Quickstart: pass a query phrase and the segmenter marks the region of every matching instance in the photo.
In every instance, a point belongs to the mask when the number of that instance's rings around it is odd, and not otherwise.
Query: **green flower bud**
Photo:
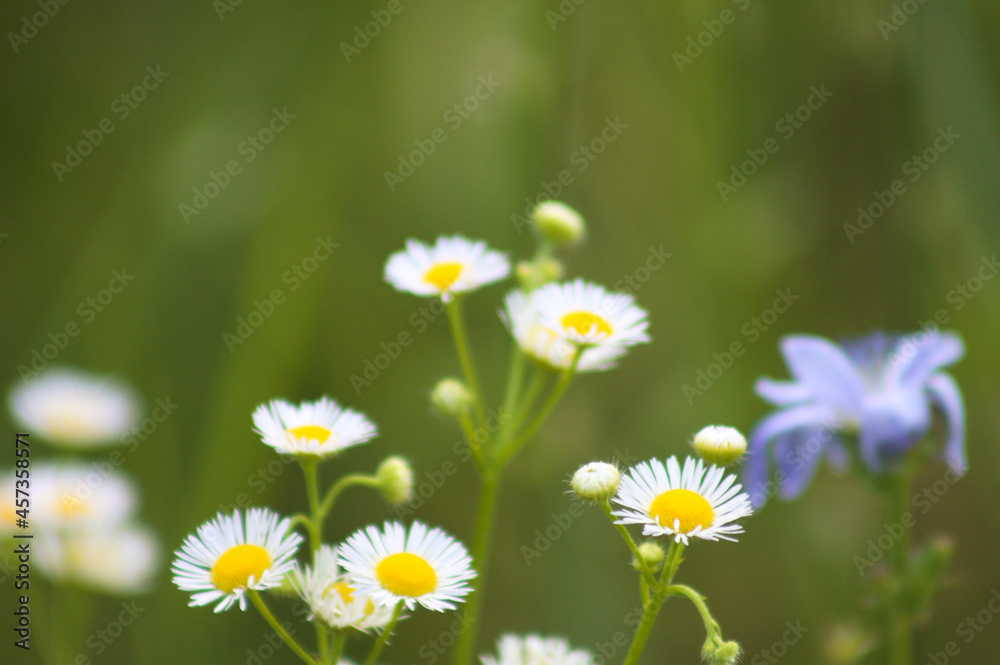
[[[585,236],[585,225],[582,216],[576,211],[562,202],[554,201],[544,201],[536,206],[531,214],[535,229],[539,236],[549,241],[554,245],[561,245],[580,241]]]
[[[736,462],[745,454],[747,446],[746,440],[738,430],[728,427],[714,425],[703,428],[695,435],[691,445],[695,451],[706,463],[720,466],[727,466]]]
[[[515,269],[516,276],[523,290],[529,292],[547,283],[561,279],[564,273],[562,262],[552,258],[539,258],[531,262],[523,261],[518,263]]]
[[[664,561],[665,553],[662,547],[655,542],[651,541],[640,543],[638,547],[639,556],[653,572],[657,572],[661,567]],[[638,562],[633,559],[633,566],[638,570],[642,570]]]
[[[389,456],[379,465],[376,474],[379,484],[378,489],[383,498],[391,504],[401,504],[409,499],[414,482],[412,469],[406,460],[398,456]]]
[[[464,383],[454,378],[445,378],[438,382],[431,394],[431,401],[436,410],[445,416],[458,417],[472,405],[473,400],[470,392]]]
[[[713,665],[736,665],[742,650],[738,643],[732,641],[723,642],[715,651]]]

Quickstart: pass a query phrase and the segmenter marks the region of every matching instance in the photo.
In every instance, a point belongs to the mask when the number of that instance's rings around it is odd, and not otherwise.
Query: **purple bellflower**
[[[900,459],[928,433],[935,407],[943,414],[948,430],[942,458],[955,473],[962,474],[966,469],[964,404],[954,378],[940,370],[963,358],[964,344],[957,334],[934,330],[902,336],[888,336],[879,332],[841,346],[817,335],[790,335],[782,339],[780,347],[793,380],[785,382],[761,377],[755,385],[757,394],[781,409],[764,418],[751,433],[744,477],[754,508],[761,507],[776,486],[769,483],[770,458],[777,464],[776,488],[781,499],[793,499],[800,495],[811,480],[821,459],[826,458],[837,468],[845,468],[849,459],[844,436],[857,439],[859,458],[874,475],[895,470]]]

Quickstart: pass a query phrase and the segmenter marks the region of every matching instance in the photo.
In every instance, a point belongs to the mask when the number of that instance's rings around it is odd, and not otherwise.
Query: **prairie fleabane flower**
[[[616,492],[619,486],[621,477],[619,469],[615,465],[601,462],[591,462],[579,468],[575,473],[571,481],[571,486],[574,492],[582,499],[590,501],[604,501],[611,498]]]
[[[123,525],[97,530],[76,531],[65,533],[40,533],[36,543],[39,569],[49,578],[65,583],[70,582],[111,595],[132,595],[148,591],[159,568],[160,554],[158,542],[152,531],[143,526]]]
[[[608,292],[603,287],[580,279],[571,282],[546,284],[532,293],[532,302],[539,313],[543,325],[571,343],[586,346],[627,346],[650,341],[646,331],[648,324],[646,311],[636,306],[630,294]]]
[[[481,656],[482,665],[592,665],[596,660],[592,654],[583,649],[573,650],[565,639],[553,637],[545,637],[533,634],[522,636],[509,634],[501,636],[497,643],[497,656],[487,655]]]
[[[490,250],[484,242],[468,240],[460,235],[439,237],[432,247],[412,239],[407,241],[406,249],[391,255],[385,267],[385,279],[398,290],[422,296],[439,296],[447,303],[454,295],[474,290],[480,287],[506,278],[510,271],[510,264],[505,254]]]
[[[401,600],[411,610],[418,604],[435,611],[454,609],[456,602],[461,602],[471,589],[466,583],[477,575],[471,567],[471,559],[465,547],[438,528],[429,529],[421,522],[414,522],[408,532],[399,522],[384,523],[384,532],[374,526],[369,526],[352,534],[339,548],[339,563],[351,576],[354,587],[361,592],[370,594],[376,603],[393,607]]]
[[[668,536],[685,545],[694,537],[709,540],[736,540],[730,536],[743,532],[743,527],[734,521],[749,516],[752,512],[749,499],[733,475],[726,476],[723,468],[712,466],[706,469],[702,461],[689,457],[685,461],[682,469],[676,457],[670,457],[665,465],[656,459],[641,463],[629,469],[624,475],[614,502],[623,507],[612,512],[619,518],[617,524],[642,524],[644,536]]]
[[[122,523],[133,514],[137,503],[137,493],[132,483],[125,478],[123,473],[117,472],[111,475],[101,471],[96,465],[88,466],[76,463],[37,463],[32,470],[32,500],[31,505],[33,522],[42,530],[59,533],[69,531],[102,529]]]
[[[315,402],[304,402],[297,407],[283,400],[276,399],[257,407],[253,414],[254,429],[262,436],[263,442],[282,454],[309,455],[324,457],[332,455],[348,447],[366,442],[377,435],[377,427],[361,413],[340,406],[333,400],[325,396]]]
[[[251,509],[247,512],[245,524],[238,510],[231,515],[220,515],[199,527],[196,534],[188,536],[180,550],[175,552],[176,558],[172,566],[173,581],[181,590],[198,592],[192,595],[190,606],[199,606],[219,601],[214,612],[226,610],[236,602],[245,611],[247,589],[261,590],[279,585],[294,564],[293,557],[302,537],[295,533],[288,533],[290,519],[281,519],[268,509]]]
[[[290,576],[293,586],[309,607],[313,615],[332,628],[366,631],[383,627],[391,620],[393,607],[375,604],[371,598],[354,587],[349,577],[337,566],[337,548],[324,544],[320,549],[315,567],[296,568]]]
[[[532,297],[517,289],[506,296],[500,315],[520,348],[529,356],[553,369],[560,370],[569,368],[578,348],[564,337],[542,323],[542,319]],[[584,349],[576,368],[576,372],[598,371],[613,368],[617,359],[627,352],[625,345],[607,344],[598,346],[591,346]]]
[[[12,391],[9,402],[13,415],[28,431],[55,445],[73,448],[86,448],[117,444],[137,420],[137,401],[133,392],[122,383],[107,377],[101,377],[70,369],[53,369],[27,381]]]
[[[966,471],[964,407],[960,391],[952,377],[941,370],[964,356],[963,340],[953,333],[931,331],[893,338],[880,333],[840,346],[819,336],[795,335],[783,338],[780,348],[794,380],[781,382],[762,377],[755,386],[757,393],[781,409],[763,419],[750,434],[750,455],[743,475],[755,506],[763,505],[767,497],[766,486],[769,473],[769,457],[774,457],[783,476],[778,493],[787,500],[799,496],[809,483],[821,459],[826,457],[838,468],[846,465],[848,457],[842,436],[857,434],[860,458],[870,472],[877,474],[893,470],[900,459],[926,435],[932,422],[932,406],[943,413],[948,432],[943,454],[944,460],[956,474]]]
[[[747,446],[746,440],[738,430],[730,427],[713,425],[703,428],[693,437],[692,446],[695,451],[706,463],[721,466],[727,466],[736,462],[745,454]]]

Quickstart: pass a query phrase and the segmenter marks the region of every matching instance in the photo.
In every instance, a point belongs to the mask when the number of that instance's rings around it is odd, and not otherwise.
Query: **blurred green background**
[[[0,264],[3,268],[4,325],[0,327],[0,363],[9,386],[34,353],[73,320],[83,331],[53,361],[128,379],[145,398],[145,416],[158,397],[181,405],[122,465],[144,494],[141,517],[158,529],[166,552],[162,577],[135,624],[99,658],[82,640],[117,616],[120,599],[102,599],[80,637],[80,653],[99,663],[243,663],[270,630],[256,613],[189,608],[166,571],[169,554],[190,531],[247,491],[256,503],[290,513],[305,506],[301,474],[292,466],[257,492],[251,476],[275,458],[251,431],[252,408],[276,395],[298,401],[326,394],[367,413],[380,427],[381,437],[323,467],[325,477],[372,469],[386,454],[409,457],[421,478],[451,460],[459,467],[414,516],[470,541],[476,487],[475,469],[455,456],[458,428],[430,413],[427,391],[439,377],[459,372],[444,318],[415,325],[425,301],[393,291],[381,278],[386,258],[410,237],[426,240],[457,231],[525,259],[535,249],[527,229],[517,229],[529,199],[570,172],[557,197],[576,207],[589,220],[589,241],[563,256],[570,273],[612,286],[645,264],[652,247],[672,255],[635,293],[649,311],[653,343],[635,348],[615,371],[583,377],[573,385],[542,433],[512,466],[504,484],[483,626],[481,653],[505,630],[567,635],[573,644],[598,650],[639,603],[626,550],[599,512],[590,508],[527,566],[522,549],[569,507],[568,474],[589,460],[685,453],[688,437],[707,423],[733,424],[747,433],[769,408],[751,392],[756,376],[786,376],[776,345],[784,333],[811,332],[833,337],[916,328],[943,308],[969,347],[966,359],[952,369],[967,398],[970,472],[917,524],[915,539],[952,533],[958,550],[948,587],[917,634],[917,655],[940,650],[1000,586],[1000,280],[986,281],[970,299],[952,293],[998,252],[1000,219],[1000,7],[994,2],[905,2],[912,15],[890,32],[894,3],[859,0],[845,2],[403,2],[398,13],[358,50],[344,54],[387,3],[68,3],[34,32],[23,23],[41,10],[36,2],[8,1],[0,9],[0,73],[6,100],[0,125]],[[694,544],[679,578],[707,595],[727,637],[743,643],[749,663],[783,636],[787,621],[809,629],[780,661],[789,665],[820,663],[822,631],[856,611],[866,589],[851,559],[881,534],[886,508],[860,477],[837,478],[823,468],[805,496],[794,504],[773,501],[748,521],[739,544]],[[493,285],[470,299],[466,310],[488,397],[497,404],[511,341],[495,313],[506,287]],[[667,604],[643,662],[695,663],[703,634],[696,611],[681,602]],[[454,616],[417,611],[381,660],[402,665],[429,663],[427,639],[448,631]],[[365,524],[394,516],[377,495],[358,488],[345,495],[327,533],[337,540]],[[406,330],[415,340],[371,385],[355,390],[352,381],[387,343]],[[737,340],[747,351],[702,395],[687,399],[682,389]],[[223,336],[282,288],[286,301],[230,353]],[[111,280],[113,269],[136,277],[104,310],[86,322],[77,308]],[[1000,621],[984,629],[953,662],[994,663],[1000,645]],[[717,184],[773,138],[778,149],[724,201]],[[860,236],[844,228],[900,178],[906,189]],[[388,184],[386,174],[441,128],[446,138],[403,181]],[[940,128],[961,136],[913,181],[904,164],[932,146]],[[769,308],[782,288],[800,297],[753,341],[744,327]],[[312,253],[319,236],[341,245],[294,289],[290,272]],[[235,159],[239,170],[198,215],[181,210]],[[68,146],[100,134],[102,141],[69,172],[56,173]],[[781,122],[808,100],[813,86],[833,94],[799,126]],[[291,115],[271,143],[247,148],[277,110]],[[610,121],[622,126],[592,160],[583,153]],[[3,662],[40,662],[14,648],[5,629]],[[464,117],[449,109],[493,81]],[[146,79],[149,89],[132,109],[120,98]],[[929,467],[917,487],[928,486],[945,473]],[[298,662],[286,648],[272,662]]]

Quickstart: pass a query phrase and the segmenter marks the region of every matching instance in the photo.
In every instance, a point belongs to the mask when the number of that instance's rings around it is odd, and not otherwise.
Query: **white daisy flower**
[[[523,637],[511,634],[501,636],[497,643],[497,658],[487,654],[480,657],[482,665],[593,665],[597,659],[586,650],[571,650],[569,643],[565,639],[528,634]]]
[[[324,544],[320,549],[315,567],[296,568],[291,575],[292,585],[309,606],[313,617],[318,617],[329,626],[336,629],[352,629],[367,631],[385,626],[391,619],[394,607],[384,605],[376,605],[369,595],[361,592],[353,585],[349,576],[341,570],[337,563],[337,548]]]
[[[411,610],[418,604],[435,611],[443,611],[455,608],[455,602],[460,602],[472,589],[465,583],[476,575],[468,552],[464,546],[438,528],[429,529],[421,522],[413,522],[408,533],[403,525],[397,522],[384,524],[384,533],[375,526],[369,526],[352,534],[339,548],[339,564],[351,574],[353,586],[362,593],[369,593],[376,603],[394,607],[400,600]]]
[[[377,427],[362,414],[351,409],[341,407],[333,400],[325,396],[315,402],[304,402],[297,407],[286,401],[277,399],[259,406],[253,413],[254,430],[262,436],[264,443],[284,454],[327,456],[337,453],[345,448],[365,442],[377,435]]]
[[[181,590],[198,592],[192,595],[190,606],[199,606],[219,601],[214,612],[226,610],[238,601],[241,610],[246,610],[246,589],[261,590],[277,586],[294,565],[293,556],[303,537],[295,533],[288,533],[290,520],[286,518],[279,521],[279,516],[267,509],[251,509],[247,512],[245,525],[238,510],[231,515],[218,514],[216,518],[200,526],[196,534],[188,536],[181,548],[175,552],[176,558],[172,566],[173,581]]]
[[[39,533],[36,543],[39,569],[48,577],[63,582],[72,582],[99,591],[119,596],[148,592],[159,567],[160,554],[157,539],[151,530],[142,526],[127,525],[109,530],[86,531],[63,534]]]
[[[578,345],[627,346],[650,341],[646,331],[648,324],[646,311],[636,305],[630,294],[608,292],[601,286],[577,278],[574,282],[546,284],[532,293],[532,301],[539,313],[543,325],[568,341]]]
[[[531,297],[517,289],[506,296],[500,315],[520,348],[528,355],[538,361],[556,370],[567,369],[571,364],[577,347],[551,328],[542,323],[542,318]],[[577,372],[597,371],[609,369],[615,366],[615,361],[628,351],[624,345],[604,344],[585,348],[576,368]]]
[[[385,279],[398,290],[424,296],[440,296],[446,303],[456,294],[471,291],[483,286],[506,278],[511,270],[506,254],[490,250],[483,241],[471,241],[459,235],[439,237],[433,247],[412,239],[407,241],[406,249],[392,255],[385,266]]]
[[[77,448],[87,448],[120,443],[122,438],[135,423],[138,417],[137,401],[132,391],[123,384],[107,377],[100,377],[70,369],[53,369],[27,381],[13,390],[9,399],[9,406],[16,420],[28,431],[55,445]]]
[[[121,472],[111,473],[96,464],[88,465],[76,463],[38,463],[31,470],[31,515],[28,521],[43,530],[55,532],[78,530],[96,530],[123,523],[133,514],[137,503],[137,493],[131,481],[127,480]]]
[[[744,532],[742,526],[733,522],[752,514],[749,498],[733,475],[724,476],[725,469],[713,466],[706,468],[701,460],[687,457],[682,470],[676,457],[670,457],[665,465],[654,459],[631,468],[623,476],[614,502],[623,507],[611,512],[620,518],[616,524],[642,524],[644,536],[671,536],[677,542],[687,545],[691,537],[713,540],[736,540],[730,536]]]

